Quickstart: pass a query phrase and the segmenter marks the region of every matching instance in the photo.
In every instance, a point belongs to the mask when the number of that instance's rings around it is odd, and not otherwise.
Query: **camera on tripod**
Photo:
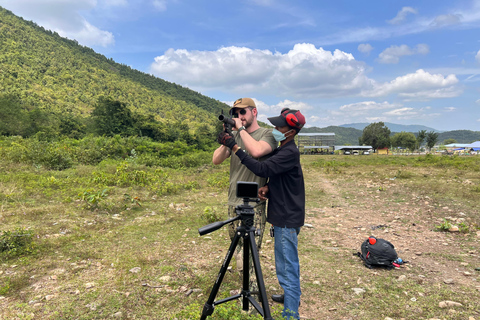
[[[237,183],[236,196],[239,198],[257,198],[258,194],[258,184],[255,182],[248,182],[238,181]]]
[[[224,221],[218,221],[205,226],[198,229],[198,231],[201,236],[212,232],[219,229],[223,226],[236,220],[242,219],[246,226],[250,227],[254,225],[253,224],[254,208],[248,202],[259,202],[258,195],[258,184],[255,182],[250,182],[238,181],[237,183],[236,196],[239,198],[243,198],[244,203],[242,205],[238,205],[236,208],[237,217]]]

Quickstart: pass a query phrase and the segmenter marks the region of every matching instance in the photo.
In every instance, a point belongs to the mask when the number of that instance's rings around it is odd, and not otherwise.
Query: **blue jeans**
[[[298,239],[297,237],[300,231],[300,228],[283,228],[274,226],[275,252],[275,258],[276,272],[279,283],[284,291],[284,309],[282,313],[282,316],[287,319],[299,319],[299,315],[298,311],[301,293],[300,282],[300,268],[298,254]]]

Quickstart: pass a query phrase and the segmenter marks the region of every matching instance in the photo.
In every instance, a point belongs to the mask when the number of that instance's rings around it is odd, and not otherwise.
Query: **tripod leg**
[[[253,233],[247,233],[244,238],[243,249],[243,293],[247,293],[250,294],[250,247],[247,242],[250,237],[253,236]],[[247,294],[243,294],[242,306],[244,311],[248,311],[249,307],[249,300]]]
[[[263,309],[263,313],[264,319],[269,319],[274,320],[271,316],[265,286],[263,276],[261,269],[260,261],[258,252],[254,236],[254,232],[250,232],[249,242],[249,246],[244,247],[250,247],[251,250],[254,267],[256,277]]]
[[[203,309],[202,313],[201,320],[205,320],[207,316],[209,316],[213,313],[215,305],[214,306],[214,301],[224,277],[226,272],[234,253],[240,239],[241,235],[237,232],[234,238],[231,243],[229,250],[219,271],[217,279],[212,289],[209,297]]]

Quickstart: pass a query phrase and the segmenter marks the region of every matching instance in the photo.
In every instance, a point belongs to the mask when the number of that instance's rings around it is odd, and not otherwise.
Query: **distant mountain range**
[[[387,123],[384,124],[391,130],[391,134],[393,135],[398,132],[411,132],[416,135],[420,130],[427,130],[427,132],[434,131],[438,133],[438,143],[442,143],[447,139],[454,139],[458,143],[469,143],[480,140],[480,131],[462,130],[458,130],[441,132],[429,127],[418,125],[402,125]],[[357,123],[355,124],[349,124],[338,126],[329,126],[324,128],[312,127],[302,129],[302,133],[335,133],[335,145],[357,145],[359,142],[359,138],[363,135],[363,130],[369,123]],[[351,126],[356,126],[356,128]]]
[[[435,129],[426,126],[420,125],[403,125],[386,122],[384,122],[385,126],[389,128],[391,132],[403,132],[401,131],[408,132],[417,133],[422,130],[426,130],[428,132],[442,132]],[[349,124],[344,124],[339,126],[341,127],[350,128],[354,128],[360,130],[364,131],[362,130],[367,126],[371,124],[369,123],[353,123]]]

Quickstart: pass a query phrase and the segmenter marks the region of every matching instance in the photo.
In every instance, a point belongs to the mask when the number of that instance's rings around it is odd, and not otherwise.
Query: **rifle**
[[[223,109],[221,115],[218,116],[218,119],[224,123],[225,127],[225,132],[232,134],[232,129],[235,124],[235,121],[231,118],[226,117],[223,113]]]

